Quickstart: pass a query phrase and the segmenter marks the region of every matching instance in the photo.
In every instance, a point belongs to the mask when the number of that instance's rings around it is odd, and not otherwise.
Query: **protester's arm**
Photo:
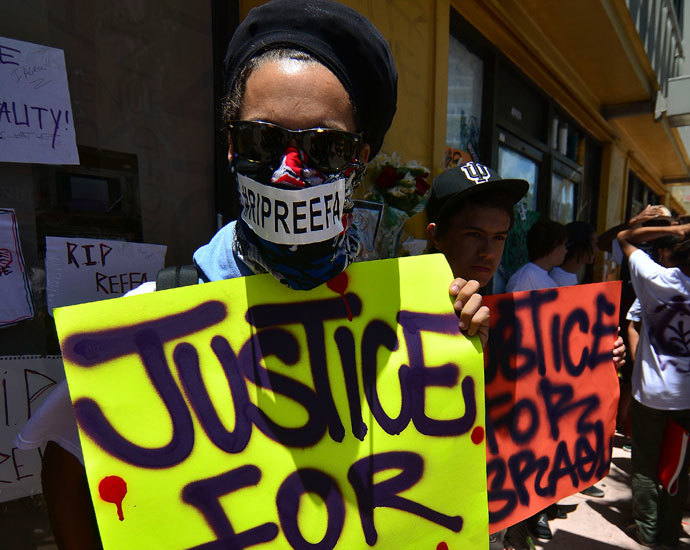
[[[627,332],[628,340],[630,348],[630,357],[632,362],[634,362],[637,351],[637,348],[639,340],[640,323],[637,321],[629,321],[627,327]]]
[[[676,236],[683,238],[686,234],[690,233],[690,223],[683,225],[674,225],[658,227],[640,227],[627,229],[618,233],[618,240],[624,254],[628,257],[638,249],[637,244],[668,236]]]
[[[460,330],[470,336],[479,335],[480,341],[483,348],[488,341],[489,327],[489,308],[486,306],[482,306],[482,296],[478,293],[480,286],[478,282],[474,280],[467,281],[461,278],[457,278],[450,284],[449,293],[453,301],[453,306],[459,318],[459,326]]]
[[[74,455],[53,442],[49,440],[42,458],[41,482],[49,518],[56,544],[60,549],[79,550],[102,550],[100,538],[94,510],[90,495],[85,468]]]
[[[612,243],[619,233],[625,229],[634,227],[647,221],[660,217],[666,217],[666,212],[663,206],[657,205],[648,205],[641,212],[626,222],[620,224],[608,229],[598,237],[598,249],[608,252],[612,252]]]

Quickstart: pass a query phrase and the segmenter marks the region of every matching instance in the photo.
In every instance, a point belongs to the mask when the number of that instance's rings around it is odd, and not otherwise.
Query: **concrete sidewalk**
[[[555,519],[549,522],[553,533],[553,539],[547,542],[535,541],[537,549],[562,550],[603,550],[626,549],[635,550],[643,548],[625,533],[625,528],[632,523],[632,508],[630,482],[631,466],[630,452],[622,448],[625,441],[621,434],[617,434],[614,443],[612,463],[609,475],[595,485],[606,492],[604,498],[592,498],[578,493],[559,502],[568,512],[568,517],[564,519]],[[678,546],[679,550],[690,549],[690,510],[686,507],[683,523],[684,534]]]

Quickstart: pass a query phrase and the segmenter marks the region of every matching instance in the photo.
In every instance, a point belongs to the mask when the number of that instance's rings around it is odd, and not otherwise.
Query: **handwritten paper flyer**
[[[0,297],[0,326],[13,324],[20,321],[33,318],[34,308],[29,281],[24,262],[18,233],[16,216],[14,209],[0,208]]]
[[[23,450],[16,448],[15,439],[29,419],[47,397],[58,382],[64,379],[64,371],[61,356],[0,356],[0,502],[13,500],[41,492],[41,456],[38,449]]]
[[[79,164],[73,119],[68,86],[64,53],[61,49],[0,37],[0,161],[5,162],[56,164]]]
[[[167,247],[163,245],[81,238],[46,237],[46,257],[47,303],[50,312],[57,307],[101,300],[122,296],[142,283],[155,280],[157,273],[164,265],[164,260]]]

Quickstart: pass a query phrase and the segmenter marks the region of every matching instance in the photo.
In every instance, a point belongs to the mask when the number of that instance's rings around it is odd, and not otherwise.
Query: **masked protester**
[[[252,10],[236,32],[228,48],[225,64],[227,95],[222,113],[228,129],[230,169],[237,183],[241,207],[240,218],[223,229],[193,256],[203,280],[216,280],[249,273],[270,273],[289,288],[308,291],[345,270],[359,251],[359,238],[352,223],[353,191],[364,174],[367,160],[378,152],[396,109],[397,74],[389,47],[377,29],[367,19],[348,7],[332,2],[296,2],[278,0]]]
[[[358,253],[359,239],[352,221],[353,191],[365,173],[367,161],[378,153],[396,110],[397,74],[389,45],[370,21],[350,8],[329,0],[274,0],[251,10],[232,38],[225,61],[226,96],[222,109],[228,134],[230,167],[240,195],[241,217],[222,229],[193,255],[200,282],[214,281],[267,272],[292,289],[308,290],[320,285],[346,269]],[[65,382],[51,395],[50,404],[25,427],[16,443],[21,448],[35,448],[50,440],[44,456],[43,487],[57,544],[61,548],[99,548],[99,540],[81,459],[80,446]],[[462,329],[471,336],[478,333],[485,342],[489,319],[474,286],[459,278],[449,285]],[[152,281],[132,292],[139,293],[156,289]]]

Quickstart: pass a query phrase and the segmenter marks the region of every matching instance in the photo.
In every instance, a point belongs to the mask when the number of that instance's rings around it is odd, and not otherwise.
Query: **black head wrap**
[[[370,159],[378,153],[396,110],[397,94],[397,73],[391,51],[386,41],[376,27],[366,18],[351,8],[330,0],[273,0],[252,10],[237,28],[230,42],[225,60],[225,90],[229,92],[241,70],[250,59],[266,51],[281,48],[291,48],[308,53],[334,73],[351,97],[357,110],[365,140],[371,147]]]

